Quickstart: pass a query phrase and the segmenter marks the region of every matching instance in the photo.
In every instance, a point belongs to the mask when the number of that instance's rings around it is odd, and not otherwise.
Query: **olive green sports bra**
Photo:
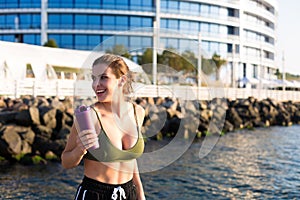
[[[137,119],[135,106],[133,104],[135,120],[137,125],[138,135],[139,135],[136,144],[131,148],[126,150],[122,150],[114,146],[107,135],[104,130],[99,116],[95,109],[92,107],[95,112],[97,113],[97,117],[100,123],[101,129],[100,133],[98,136],[99,148],[92,150],[88,150],[87,154],[85,154],[84,158],[91,160],[102,162],[119,162],[128,161],[134,159],[135,159],[141,156],[144,150],[144,140],[140,132]]]

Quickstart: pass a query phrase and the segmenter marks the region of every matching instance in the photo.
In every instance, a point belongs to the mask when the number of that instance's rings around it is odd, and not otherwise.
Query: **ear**
[[[123,86],[126,82],[127,81],[127,77],[124,75],[123,75],[120,77],[119,86]]]

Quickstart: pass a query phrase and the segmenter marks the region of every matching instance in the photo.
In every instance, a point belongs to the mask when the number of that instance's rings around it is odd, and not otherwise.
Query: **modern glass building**
[[[50,39],[54,39],[60,48],[65,48],[83,50],[91,50],[103,41],[114,36],[112,40],[106,43],[108,48],[118,44],[123,45],[129,49],[139,49],[152,47],[157,40],[160,48],[174,48],[182,50],[196,50],[188,48],[194,47],[195,41],[201,41],[201,47],[208,57],[216,53],[228,61],[226,71],[233,86],[239,78],[245,77],[254,78],[273,79],[277,68],[276,59],[276,41],[278,6],[276,0],[156,0],[33,0],[0,0],[0,40],[7,41],[41,45]],[[156,38],[155,31],[147,31],[149,27],[155,27],[173,30],[182,34],[173,34],[161,32]]]

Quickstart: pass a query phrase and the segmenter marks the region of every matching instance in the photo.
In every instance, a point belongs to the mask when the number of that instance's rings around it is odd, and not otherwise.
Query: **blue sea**
[[[278,127],[260,128],[253,130],[242,130],[229,133],[219,138],[213,149],[205,157],[199,158],[199,151],[203,143],[203,139],[195,140],[183,155],[170,164],[160,169],[149,172],[141,173],[141,177],[146,195],[147,199],[268,199],[300,199],[300,126],[295,125],[288,127]],[[83,166],[68,170],[63,169],[59,163],[55,162],[51,162],[46,165],[32,166],[24,166],[17,164],[0,166],[0,199],[73,199],[78,185],[81,181],[82,177]],[[167,141],[151,141],[146,144],[146,148],[152,149],[157,147],[161,148]],[[180,141],[178,141],[178,148],[181,147]]]

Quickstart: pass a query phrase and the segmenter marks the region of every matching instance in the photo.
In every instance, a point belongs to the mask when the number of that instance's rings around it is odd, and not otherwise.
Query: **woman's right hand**
[[[95,147],[98,148],[99,146],[98,140],[98,136],[95,130],[91,129],[87,129],[89,130],[84,130],[78,133],[77,141],[76,141],[78,146],[82,149],[81,150],[85,152],[85,154],[87,150],[91,148],[95,149]]]

